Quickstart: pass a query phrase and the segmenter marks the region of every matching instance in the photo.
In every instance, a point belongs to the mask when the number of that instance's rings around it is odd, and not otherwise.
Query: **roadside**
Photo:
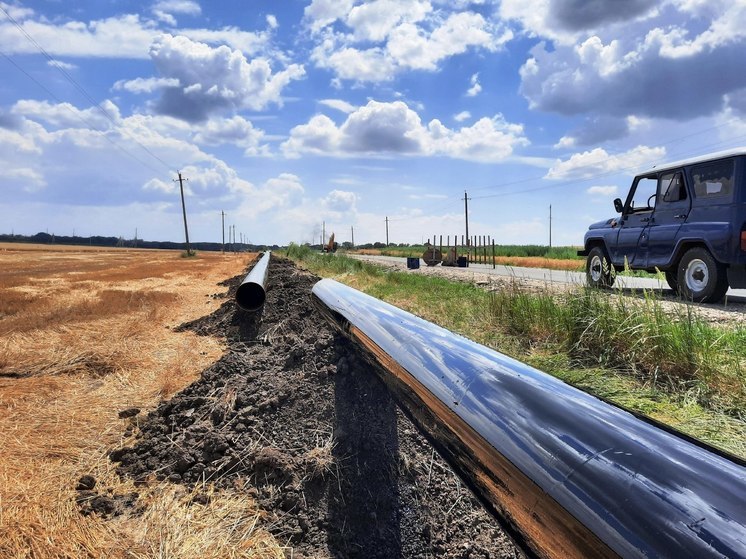
[[[292,247],[290,253],[316,274],[333,278],[522,361],[614,403],[646,415],[728,451],[746,458],[746,380],[743,366],[746,361],[746,331],[739,322],[712,323],[698,313],[696,306],[661,300],[650,293],[629,297],[620,291],[606,292],[544,282],[533,283],[523,278],[480,276],[471,268],[455,282],[438,276],[455,272],[436,268],[405,271],[387,262],[385,268],[342,256],[323,256]]]
[[[493,269],[491,265],[473,264],[466,268],[436,266],[430,267],[423,264],[416,270],[407,270],[406,259],[396,257],[350,254],[349,257],[372,263],[389,270],[444,278],[454,281],[464,281],[492,291],[514,285],[535,292],[543,292],[547,290],[562,292],[585,285],[585,274],[581,272],[528,267],[497,266]],[[673,313],[682,307],[690,309],[705,321],[715,324],[746,324],[746,290],[729,290],[726,300],[718,304],[699,304],[682,301],[672,292],[665,282],[650,275],[646,277],[631,277],[619,275],[610,294],[634,296],[638,298],[644,297],[643,290],[647,290],[659,299],[663,308]]]

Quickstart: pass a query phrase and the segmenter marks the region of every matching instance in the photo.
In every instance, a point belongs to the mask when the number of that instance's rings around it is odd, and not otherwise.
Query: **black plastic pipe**
[[[268,272],[268,268],[271,252],[267,250],[257,262],[238,288],[235,297],[237,303],[241,309],[251,312],[256,312],[263,308],[266,298],[266,292],[265,288]]]
[[[330,279],[323,279],[312,288],[315,304],[378,364],[376,368],[400,404],[529,557],[673,557],[677,558],[746,557],[746,462],[580,391],[549,375]]]

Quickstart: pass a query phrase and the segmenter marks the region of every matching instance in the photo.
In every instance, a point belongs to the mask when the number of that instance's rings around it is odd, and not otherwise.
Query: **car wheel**
[[[604,288],[611,287],[615,280],[615,273],[604,251],[601,247],[594,247],[588,254],[586,265],[586,276],[588,285],[597,288]]]
[[[682,297],[695,302],[718,302],[723,298],[728,288],[725,267],[716,261],[706,248],[697,247],[691,249],[684,254],[678,266],[677,280]]]
[[[666,271],[665,276],[666,281],[669,286],[675,293],[679,293],[679,286],[677,274],[677,270],[675,268],[674,270]]]

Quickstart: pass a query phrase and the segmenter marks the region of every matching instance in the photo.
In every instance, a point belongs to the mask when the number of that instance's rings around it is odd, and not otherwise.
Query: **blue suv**
[[[592,224],[585,235],[584,249],[577,254],[587,257],[586,272],[588,284],[597,287],[611,287],[617,272],[627,268],[652,272],[663,271],[670,287],[686,299],[698,302],[716,302],[721,300],[729,287],[746,288],[746,147],[660,166],[636,176],[625,201],[617,198],[613,205],[621,216]]]

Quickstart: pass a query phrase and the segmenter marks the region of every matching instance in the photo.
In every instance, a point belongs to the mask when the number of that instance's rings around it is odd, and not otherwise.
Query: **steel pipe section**
[[[402,406],[529,557],[674,557],[679,558],[746,557],[746,463],[574,388],[549,375],[332,280],[323,279],[314,286],[312,298],[318,307],[380,365],[377,370]]]
[[[267,250],[257,262],[238,288],[236,292],[235,299],[240,308],[246,311],[252,312],[256,312],[263,308],[266,298],[265,284],[266,283],[271,252]]]

